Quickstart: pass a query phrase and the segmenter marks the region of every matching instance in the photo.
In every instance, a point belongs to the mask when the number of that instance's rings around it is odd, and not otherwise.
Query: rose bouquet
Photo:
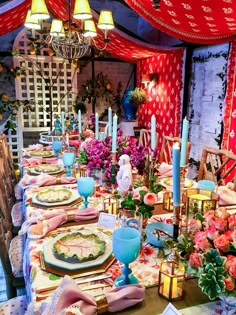
[[[79,162],[86,163],[89,168],[99,168],[104,169],[105,175],[109,180],[111,178],[112,156],[111,150],[112,144],[112,137],[107,137],[102,141],[97,139],[87,138],[82,143],[80,147],[79,154]],[[132,137],[127,136],[123,136],[122,131],[118,129],[117,142],[117,161],[122,154],[127,154],[130,156],[130,160],[132,167],[136,167],[138,169],[142,169],[144,166],[146,154],[146,150],[145,147],[137,145],[137,139]],[[118,171],[118,164],[117,169]]]
[[[189,252],[188,261],[185,261],[186,267],[186,272],[192,275],[199,277],[198,283],[203,293],[205,293],[211,300],[220,297],[236,296],[236,285],[235,287],[236,272],[236,214],[230,214],[223,208],[215,211],[211,210],[205,213],[204,216],[198,215],[190,223],[188,235],[179,235],[177,247],[181,254]]]
[[[154,210],[154,206],[157,202],[158,201],[158,197],[156,193],[153,193],[149,191],[147,187],[143,186],[141,187],[135,188],[132,192],[128,193],[125,197],[121,202],[121,207],[123,208],[127,207],[131,210],[135,210],[143,214],[143,219],[148,218],[152,216],[152,211]]]

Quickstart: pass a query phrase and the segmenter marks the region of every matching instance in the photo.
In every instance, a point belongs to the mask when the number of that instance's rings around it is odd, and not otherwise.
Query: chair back
[[[159,160],[160,163],[164,162],[168,164],[172,164],[172,148],[174,143],[177,142],[181,145],[181,138],[179,137],[172,137],[164,135],[162,141],[162,145],[160,153]],[[187,144],[186,157],[186,164],[188,164],[189,156],[190,154],[191,144],[188,140]]]
[[[203,179],[212,180],[215,184],[220,185],[225,185],[228,181],[232,181],[234,184],[234,191],[236,191],[236,155],[231,152],[226,150],[218,149],[211,147],[203,147],[199,170],[197,179],[198,181]]]
[[[151,144],[151,130],[145,129],[141,129],[140,131],[139,142],[139,146],[149,147],[147,148],[149,148]],[[158,142],[158,137],[159,137],[158,133],[156,133],[156,147]]]

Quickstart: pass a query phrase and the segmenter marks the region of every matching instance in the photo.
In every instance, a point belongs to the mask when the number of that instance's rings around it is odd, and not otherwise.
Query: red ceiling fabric
[[[108,35],[111,40],[107,46],[106,51],[110,52],[113,56],[126,61],[131,62],[135,62],[140,59],[145,58],[152,56],[156,54],[165,52],[168,53],[174,49],[168,49],[144,43],[129,36],[115,28],[114,30],[110,31]],[[0,35],[10,32],[23,25],[25,20],[26,14],[31,5],[31,0],[26,0],[22,2],[20,0],[15,0],[11,1],[13,8],[7,8],[7,6],[0,7],[0,18],[1,24],[0,31]],[[47,7],[51,15],[57,18],[64,20],[68,20],[68,3],[64,0],[46,0]],[[103,38],[103,34],[101,30],[97,29],[98,31],[98,35],[96,38],[96,42],[99,47],[104,47]],[[94,15],[95,23],[98,19],[98,16],[94,11]],[[74,5],[72,0],[72,9]]]
[[[157,84],[153,86],[150,82],[146,88],[148,99],[146,104],[140,106],[138,116],[138,121],[140,126],[144,126],[148,129],[150,129],[151,117],[155,113],[157,124],[157,132],[159,135],[159,139],[158,148],[160,149],[162,142],[162,135],[176,136],[180,136],[180,116],[182,83],[183,60],[184,50],[180,49],[170,54],[163,54],[142,60],[137,63],[137,86],[142,86],[141,81],[143,75],[157,72],[159,77]]]
[[[236,0],[187,0],[183,1],[167,0],[160,0],[160,9],[156,10],[152,7],[153,1],[151,0],[125,0],[126,3],[141,16],[152,24],[156,28],[176,38],[189,42],[206,44],[221,43],[235,39],[236,31]]]

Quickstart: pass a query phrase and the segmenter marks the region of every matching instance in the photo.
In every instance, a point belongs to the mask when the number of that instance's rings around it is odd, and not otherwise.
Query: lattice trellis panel
[[[50,103],[52,104],[53,114],[60,114],[62,110],[66,113],[72,112],[72,107],[77,91],[77,78],[76,71],[69,62],[55,56],[51,57],[48,54],[48,48],[46,46],[40,50],[41,55],[31,55],[32,51],[28,39],[30,37],[28,29],[23,29],[17,36],[14,43],[13,49],[19,51],[19,55],[13,57],[14,67],[20,67],[23,72],[15,82],[16,86],[16,99],[23,100],[32,100],[35,105],[33,112],[23,112],[21,108],[19,113],[16,134],[9,133],[8,140],[15,160],[21,158],[23,142],[23,132],[36,132],[48,131],[50,127],[50,117],[51,115],[49,111]],[[42,42],[44,35],[37,34],[35,40],[38,42]],[[44,31],[48,26],[44,25]]]

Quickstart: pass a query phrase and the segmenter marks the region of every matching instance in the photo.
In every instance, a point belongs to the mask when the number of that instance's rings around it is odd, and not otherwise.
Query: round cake
[[[53,253],[56,258],[70,263],[80,263],[88,261],[94,260],[98,257],[104,254],[106,247],[106,242],[102,240],[96,235],[92,233],[91,234],[87,234],[76,232],[64,236],[56,241],[53,245]]]
[[[67,200],[69,200],[72,195],[72,192],[67,189],[61,188],[57,189],[45,189],[41,191],[37,194],[36,199],[41,202],[53,203],[57,202],[61,202]]]

